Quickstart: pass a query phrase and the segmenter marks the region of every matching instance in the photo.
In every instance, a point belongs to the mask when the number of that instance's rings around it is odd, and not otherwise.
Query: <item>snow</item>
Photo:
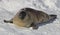
[[[60,35],[60,0],[0,0],[0,35]],[[5,19],[9,20],[10,19],[22,8],[24,8],[25,7],[29,7],[39,10],[41,10],[49,14],[56,14],[57,15],[57,19],[53,22],[42,26],[40,26],[38,30],[34,30],[30,28],[19,28],[17,27],[13,24],[8,23],[4,23],[3,20]]]

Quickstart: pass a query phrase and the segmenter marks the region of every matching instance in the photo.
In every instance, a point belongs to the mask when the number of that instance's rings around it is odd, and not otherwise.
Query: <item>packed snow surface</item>
[[[0,35],[60,35],[60,0],[0,0]],[[21,28],[15,27],[15,25],[14,24],[6,23],[3,22],[4,19],[10,20],[21,8],[25,8],[23,7],[28,7],[32,8],[46,12],[48,14],[53,14],[57,15],[57,19],[53,22],[39,27],[38,30],[34,30],[30,28]]]

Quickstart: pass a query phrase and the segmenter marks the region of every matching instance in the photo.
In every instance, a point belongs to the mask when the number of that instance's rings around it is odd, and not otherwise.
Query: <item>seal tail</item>
[[[10,21],[4,20],[5,23],[13,23],[13,21]]]

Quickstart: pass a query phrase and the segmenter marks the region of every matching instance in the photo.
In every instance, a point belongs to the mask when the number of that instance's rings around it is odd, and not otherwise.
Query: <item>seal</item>
[[[26,28],[32,27],[34,29],[38,29],[38,28],[37,24],[41,24],[42,22],[46,22],[51,19],[56,18],[57,18],[57,15],[51,15],[53,14],[49,15],[46,13],[45,12],[34,9],[30,8],[22,8],[22,10],[21,8],[19,12],[17,12],[17,14],[10,20],[4,20],[4,22],[8,23],[12,23],[20,27],[28,27]]]

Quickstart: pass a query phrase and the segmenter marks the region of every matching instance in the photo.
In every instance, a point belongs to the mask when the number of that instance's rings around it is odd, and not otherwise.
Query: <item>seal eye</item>
[[[19,18],[24,19],[26,15],[26,12],[22,11],[21,13],[20,11]]]

